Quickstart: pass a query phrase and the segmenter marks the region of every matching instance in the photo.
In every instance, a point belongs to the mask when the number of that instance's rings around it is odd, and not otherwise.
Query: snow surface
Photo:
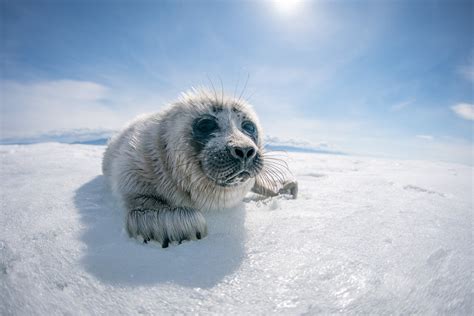
[[[209,237],[162,250],[157,244],[141,244],[127,237],[123,228],[123,215],[105,187],[99,168],[104,146],[75,145],[48,143],[33,145],[0,145],[1,167],[0,204],[0,315],[96,314],[306,314],[327,313],[402,314],[419,313],[472,314],[473,283],[472,274],[473,168],[461,165],[420,161],[402,161],[303,153],[289,153],[289,163],[299,182],[299,199],[293,200],[283,198],[263,199],[250,194],[240,207],[208,215]]]

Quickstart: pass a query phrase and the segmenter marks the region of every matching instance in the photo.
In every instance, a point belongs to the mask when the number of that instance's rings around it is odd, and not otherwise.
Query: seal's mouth
[[[225,179],[219,180],[216,181],[218,185],[225,187],[232,186],[236,186],[247,181],[251,176],[251,175],[248,171],[244,170],[240,170],[230,175]]]

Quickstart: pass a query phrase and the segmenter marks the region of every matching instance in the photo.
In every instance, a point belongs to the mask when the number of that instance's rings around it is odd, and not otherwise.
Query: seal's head
[[[245,194],[253,186],[255,179],[264,167],[263,154],[263,131],[260,125],[256,114],[248,103],[243,100],[213,93],[202,89],[185,92],[179,101],[173,104],[162,121],[166,122],[166,126],[162,124],[162,128],[166,128],[171,135],[183,135],[176,143],[176,136],[169,137],[167,152],[173,151],[174,161],[170,161],[173,169],[179,179],[186,179],[187,184],[192,180],[190,191],[197,188],[202,191],[214,191],[214,196],[223,190],[227,193],[240,191],[239,195]],[[237,200],[243,198],[235,196]]]
[[[191,124],[190,143],[203,173],[216,184],[223,187],[234,186],[244,183],[251,178],[255,178],[263,167],[261,138],[262,132],[256,115],[247,103],[238,99],[211,97],[207,94],[208,98],[198,100],[206,102],[207,107],[196,106],[202,110],[196,115]]]

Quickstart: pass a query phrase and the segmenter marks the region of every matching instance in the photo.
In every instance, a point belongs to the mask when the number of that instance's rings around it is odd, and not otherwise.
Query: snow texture
[[[303,314],[332,313],[395,314],[472,314],[472,217],[473,205],[472,190],[473,168],[461,165],[420,161],[402,161],[331,155],[300,153],[288,153],[289,163],[299,183],[299,200],[282,198],[262,199],[251,193],[239,207],[206,215],[210,234],[205,239],[163,249],[157,244],[143,244],[128,238],[123,228],[123,214],[106,188],[99,169],[104,146],[75,145],[47,143],[34,145],[0,145],[1,166],[0,261],[0,315],[127,314]]]

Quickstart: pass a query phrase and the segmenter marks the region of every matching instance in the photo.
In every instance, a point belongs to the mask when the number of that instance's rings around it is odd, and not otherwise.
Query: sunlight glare
[[[272,3],[276,11],[281,14],[286,16],[290,16],[294,15],[302,9],[304,1],[302,0],[273,0]]]

